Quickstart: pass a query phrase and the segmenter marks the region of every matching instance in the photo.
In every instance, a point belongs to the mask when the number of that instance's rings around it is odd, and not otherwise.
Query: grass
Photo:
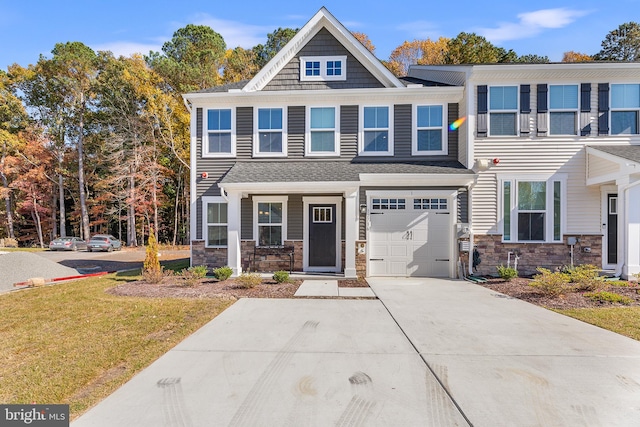
[[[44,247],[46,248],[35,247],[31,247],[27,248],[28,247],[10,248],[0,247],[0,251],[9,252],[37,252],[48,251],[48,245]]]
[[[88,279],[0,295],[0,311],[2,318],[0,329],[3,344],[0,349],[0,403],[69,403],[72,419],[100,401],[156,359],[229,306],[231,302],[212,299],[143,298],[122,297],[106,294],[105,290],[127,280],[138,279],[134,272],[117,275],[112,274],[102,278]]]
[[[640,307],[612,307],[610,308],[587,308],[563,310],[555,310],[557,312],[603,328],[640,341]]]

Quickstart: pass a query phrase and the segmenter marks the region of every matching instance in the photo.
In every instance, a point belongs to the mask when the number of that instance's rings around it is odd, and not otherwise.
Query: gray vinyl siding
[[[241,199],[241,240],[253,240],[253,201],[251,197]]]
[[[340,106],[340,154],[342,158],[347,158],[351,159],[357,156],[358,148],[358,121],[359,107],[356,105]]]
[[[304,216],[302,194],[294,194],[288,196],[287,235],[287,240],[303,240],[303,216]]]
[[[304,157],[305,149],[305,134],[306,130],[305,123],[306,106],[293,106],[288,107],[287,130],[288,148],[287,146],[288,154],[288,158],[293,159],[300,159]]]
[[[237,159],[240,160],[251,159],[253,151],[252,145],[253,139],[253,107],[238,107],[236,110],[236,149]]]
[[[289,90],[308,90],[362,88],[381,88],[385,86],[379,81],[358,61],[349,52],[329,31],[323,28],[301,49],[297,56],[292,59],[262,90],[266,91]],[[299,57],[310,56],[340,56],[347,55],[347,80],[343,81],[313,82],[300,82],[300,62]]]
[[[411,158],[412,146],[412,105],[408,104],[403,105],[394,105],[394,156],[401,158]]]

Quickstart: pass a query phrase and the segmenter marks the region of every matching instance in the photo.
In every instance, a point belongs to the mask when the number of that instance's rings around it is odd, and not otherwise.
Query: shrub
[[[574,284],[574,289],[580,291],[592,291],[601,288],[605,285],[604,277],[599,275],[599,270],[595,265],[586,264],[567,269],[565,273],[569,275],[569,281]]]
[[[198,283],[198,281],[205,276],[201,276],[192,268],[184,269],[180,272],[179,277],[182,281],[185,286],[193,286]]]
[[[501,265],[497,267],[498,273],[501,278],[506,281],[510,281],[512,279],[516,277],[518,277],[518,273],[516,269],[512,267],[506,267],[503,265]]]
[[[634,301],[630,298],[625,296],[610,292],[605,291],[596,292],[586,293],[584,296],[594,301],[602,303],[617,303],[625,305],[629,305]]]
[[[144,282],[152,284],[158,284],[162,282],[163,278],[168,274],[164,272],[162,266],[158,269],[144,270],[142,272],[142,278]]]
[[[228,266],[223,266],[225,267],[220,267],[213,270],[213,273],[216,278],[221,281],[227,280],[233,274],[233,270]]]
[[[161,281],[162,275],[162,269],[158,257],[158,246],[157,242],[153,228],[150,228],[148,243],[146,249],[146,254],[145,259],[143,265],[143,277],[146,272],[150,276],[148,277],[156,278],[159,276]],[[159,279],[158,281],[150,282],[151,283],[159,283]]]
[[[540,274],[534,276],[530,286],[538,288],[546,295],[556,297],[563,294],[570,289],[569,282],[569,275],[561,272],[552,272],[547,269],[539,267],[537,270]]]
[[[258,285],[262,282],[262,277],[257,273],[243,273],[235,279],[237,284],[244,288],[252,288]]]
[[[193,266],[188,269],[188,271],[192,273],[198,278],[204,278],[208,272],[208,268],[203,265],[199,265],[201,266]]]
[[[13,248],[18,248],[18,242],[16,239],[12,238],[3,238],[5,239],[0,239],[0,247]]]
[[[290,281],[289,273],[286,271],[276,271],[273,275],[273,280],[274,280],[278,283],[286,283]]]

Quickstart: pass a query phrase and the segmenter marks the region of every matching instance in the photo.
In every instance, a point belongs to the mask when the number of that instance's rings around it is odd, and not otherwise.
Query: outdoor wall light
[[[359,206],[360,214],[366,214],[367,212],[367,206],[366,204],[362,204]]]

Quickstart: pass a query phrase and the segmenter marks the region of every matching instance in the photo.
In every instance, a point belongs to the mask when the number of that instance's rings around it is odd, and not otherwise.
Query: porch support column
[[[240,231],[241,194],[241,192],[233,191],[229,191],[226,196],[227,200],[228,217],[227,219],[228,241],[227,252],[228,264],[233,272],[232,277],[236,277],[242,274]]]
[[[622,232],[623,246],[623,251],[618,253],[623,254],[622,277],[628,279],[633,278],[633,275],[640,273],[640,180],[636,180],[621,188],[622,192],[619,192],[618,200],[624,199],[621,206],[619,206],[619,212],[623,213],[622,221],[619,220],[619,239]]]
[[[357,199],[358,193],[357,188],[344,192],[345,200],[345,267],[344,274],[345,278],[357,278],[356,267],[356,241],[358,233],[358,210]]]

